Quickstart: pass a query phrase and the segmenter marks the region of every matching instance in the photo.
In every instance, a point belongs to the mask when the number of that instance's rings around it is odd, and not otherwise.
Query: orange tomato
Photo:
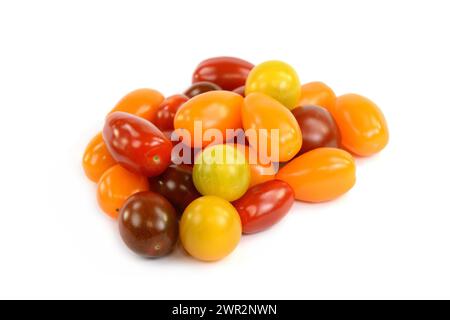
[[[342,146],[349,151],[359,156],[370,156],[382,150],[387,145],[389,138],[389,134],[386,121],[382,112],[374,102],[362,96],[354,94],[347,94],[337,98],[335,107],[330,110],[340,130],[342,139]]]
[[[89,143],[85,150],[82,161],[83,168],[85,173],[88,178],[94,182],[98,182],[98,181],[104,172],[111,167],[116,164],[116,162],[111,155],[107,149],[101,133],[98,133]]]
[[[330,111],[333,107],[335,103],[336,97],[335,93],[330,87],[325,84],[321,82],[310,82],[302,86],[302,94],[299,105],[302,106],[320,106],[329,110]]]
[[[282,168],[276,176],[277,179],[287,182],[294,190],[296,199],[308,202],[322,202],[334,199],[351,189],[355,183],[355,163],[351,155],[347,152],[343,150],[332,148],[318,148],[302,155],[292,161]]]
[[[119,211],[126,200],[132,195],[138,192],[149,190],[149,185],[146,177],[131,172],[119,165],[115,165],[106,171],[99,180],[97,192],[97,200],[102,210],[110,216],[115,219],[118,217]]]
[[[219,90],[217,91],[210,91],[199,95],[192,98],[183,104],[177,112],[175,116],[174,123],[175,130],[180,133],[180,136],[184,137],[180,130],[186,130],[191,137],[190,141],[183,140],[183,142],[194,147],[204,147],[215,140],[213,137],[208,138],[204,134],[200,141],[194,141],[194,134],[195,122],[199,122],[203,135],[207,129],[216,129],[221,133],[224,140],[217,143],[225,143],[226,129],[237,129],[242,128],[241,116],[241,112],[243,101],[243,97],[233,92]]]
[[[126,112],[146,119],[152,122],[155,120],[158,108],[163,101],[164,97],[161,93],[155,90],[151,89],[144,88],[142,89],[138,89],[129,93],[120,100],[110,113],[118,111]]]
[[[300,150],[302,143],[302,134],[299,126],[295,118],[291,112],[278,101],[262,93],[251,93],[244,99],[244,106],[242,110],[242,121],[250,144],[254,149],[258,150],[259,154],[264,154],[267,149],[267,155],[272,162],[283,162],[291,160]],[[270,130],[279,130],[278,144],[273,146],[276,141],[272,141],[273,137]],[[276,154],[272,154],[272,146],[278,149],[278,160]],[[266,143],[268,148],[263,151],[262,145]],[[252,133],[247,131],[252,128]]]
[[[244,153],[247,161],[249,163],[251,175],[250,185],[249,188],[262,183],[275,179],[276,172],[273,163],[266,159],[258,155],[257,151],[255,149],[248,146],[240,145],[238,143],[237,147],[240,151]]]

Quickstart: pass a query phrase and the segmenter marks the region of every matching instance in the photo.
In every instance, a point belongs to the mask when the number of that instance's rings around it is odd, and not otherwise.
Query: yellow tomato
[[[280,61],[268,61],[258,65],[252,69],[246,81],[245,94],[246,96],[251,93],[258,92],[263,93],[272,97],[280,102],[285,106],[290,109],[297,107],[301,96],[301,84],[298,76],[295,70],[289,65]]]
[[[239,242],[241,237],[242,229],[240,218],[236,209],[228,202],[216,196],[204,196],[193,201],[186,209],[183,214],[180,224],[180,236],[181,242],[186,251],[193,257],[203,261],[217,261],[227,256],[235,249]]]

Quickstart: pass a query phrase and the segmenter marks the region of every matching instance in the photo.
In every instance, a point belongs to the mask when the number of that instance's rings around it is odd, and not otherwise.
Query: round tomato
[[[98,182],[97,197],[98,202],[103,211],[113,218],[117,218],[119,211],[126,199],[137,192],[148,191],[149,189],[147,178],[129,171],[119,165],[115,165],[107,170],[102,176]]]
[[[194,184],[199,192],[203,195],[212,195],[220,197],[228,201],[234,201],[244,195],[248,188],[250,183],[250,168],[245,158],[245,155],[234,146],[228,145],[215,145],[206,148],[196,157],[193,172],[193,178]]]
[[[213,91],[221,90],[221,88],[217,85],[211,82],[203,81],[201,82],[197,82],[192,84],[190,88],[187,89],[184,93],[184,94],[190,98],[206,92]]]
[[[377,105],[370,100],[362,96],[354,94],[347,94],[337,98],[335,107],[330,110],[340,130],[342,137],[342,146],[349,151],[360,156],[370,156],[382,150],[387,145],[389,138],[389,133],[386,121],[382,112]]]
[[[261,93],[254,93],[247,96],[244,101],[244,106],[242,110],[242,119],[244,128],[250,145],[261,154],[263,154],[262,146],[266,144],[267,156],[274,162],[283,162],[288,161],[294,157],[300,150],[302,143],[302,134],[299,126],[293,114],[278,101],[268,96]]]
[[[203,261],[217,261],[229,255],[236,247],[240,241],[242,230],[239,216],[235,208],[228,202],[218,197],[212,196],[205,196],[197,199],[188,206],[183,214],[180,224],[180,236],[181,242],[186,251],[193,257]]]
[[[292,109],[297,106],[300,100],[301,92],[301,86],[300,81],[296,72],[290,65],[280,61],[267,61],[256,66],[250,73],[246,82],[245,95],[256,92],[263,93],[272,97],[280,102],[287,108]]]
[[[294,202],[294,192],[288,184],[279,180],[271,180],[250,188],[244,196],[233,203],[239,214],[241,219],[243,232],[247,234],[259,232],[265,230],[278,222],[288,213]]]
[[[172,206],[165,198],[158,194],[148,191],[134,194],[126,201],[120,211],[119,220],[119,229],[121,237],[127,246],[134,252],[142,256],[152,258],[160,257],[166,255],[172,251],[178,241],[179,228],[177,216],[175,210]]]
[[[175,115],[178,110],[182,104],[190,99],[184,95],[174,95],[165,99],[159,106],[156,110],[156,115],[153,124],[157,127],[162,131],[170,131],[174,130],[173,124]]]
[[[87,177],[94,182],[98,182],[102,174],[109,168],[116,164],[115,160],[113,158],[107,149],[102,136],[102,133],[98,133],[90,142],[86,148],[83,156],[82,163],[84,171]]]
[[[153,122],[156,116],[156,112],[158,107],[164,100],[164,96],[159,92],[155,90],[151,89],[143,88],[131,92],[122,98],[113,109],[110,113],[120,111],[129,113],[143,118]]]
[[[331,110],[335,104],[336,96],[333,90],[325,84],[321,82],[312,82],[303,85],[302,90],[301,99],[299,103],[300,106],[320,106],[328,110]]]
[[[174,120],[174,126],[181,137],[185,137],[183,130],[187,132],[190,141],[183,140],[183,142],[194,147],[205,147],[214,140],[213,137],[208,137],[205,134],[210,129],[215,129],[218,133],[222,135],[222,144],[225,140],[227,129],[238,129],[242,127],[241,116],[241,112],[243,101],[243,97],[233,92],[227,91],[210,91],[197,96],[184,103],[177,113]],[[200,134],[204,133],[199,141],[194,141],[195,124],[199,125]]]
[[[130,171],[151,177],[161,174],[169,165],[171,161],[171,156],[172,144],[160,130],[150,122],[146,120],[127,113],[120,112],[116,112],[111,114],[107,117],[103,132],[103,137],[110,153],[118,163],[122,165]]]
[[[332,148],[319,148],[308,152],[296,158],[287,164],[280,170],[276,176],[277,179],[287,182],[293,189],[295,193],[295,199],[308,202],[322,202],[332,200],[345,193],[353,187],[356,179],[355,174],[355,163],[351,155],[347,152],[343,150]]]
[[[233,90],[238,87],[244,85],[250,71],[254,66],[254,65],[242,59],[231,57],[216,57],[205,60],[199,64],[194,72],[192,80],[193,83],[203,81],[207,81],[215,83],[225,90]]]

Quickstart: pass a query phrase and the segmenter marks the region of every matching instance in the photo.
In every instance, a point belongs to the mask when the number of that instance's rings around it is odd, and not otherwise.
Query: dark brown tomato
[[[331,114],[327,109],[317,106],[306,106],[293,109],[292,111],[299,125],[302,132],[303,141],[301,149],[298,155],[302,154],[317,148],[326,147],[332,147],[336,148],[340,146],[341,136],[338,127]]]
[[[189,205],[194,200],[201,196],[196,189],[193,183],[192,176],[192,169],[186,166],[179,166],[171,165],[162,175],[149,179],[151,190],[160,194],[169,200],[176,210],[180,218],[188,204]]]
[[[153,123],[162,131],[167,131],[174,130],[174,126],[173,124],[175,115],[177,111],[181,106],[184,103],[190,99],[187,96],[178,94],[179,95],[174,95],[167,98],[160,104],[156,111],[155,121],[154,119]]]
[[[206,92],[213,91],[221,90],[221,87],[211,82],[204,81],[200,82],[194,83],[183,93],[188,97],[191,98]]]
[[[128,199],[120,210],[119,223],[119,230],[122,238],[126,245],[134,252],[142,256],[152,258],[160,257],[166,255],[172,251],[177,242],[178,236],[178,219],[174,208],[164,197],[152,192],[148,191],[135,194]]]

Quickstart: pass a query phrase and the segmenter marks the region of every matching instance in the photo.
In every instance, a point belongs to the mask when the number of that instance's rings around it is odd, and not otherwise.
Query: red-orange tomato
[[[355,163],[351,155],[346,151],[334,148],[319,148],[308,152],[296,158],[283,167],[276,176],[277,179],[287,182],[294,190],[296,199],[308,202],[322,202],[334,199],[345,193],[352,188],[356,181],[355,172]]]
[[[245,97],[244,106],[242,109],[242,120],[250,145],[261,153],[260,145],[267,143],[267,156],[274,162],[285,162],[291,160],[300,150],[302,143],[302,134],[299,126],[294,116],[289,109],[276,100],[262,93],[252,93]],[[272,150],[278,149],[278,160],[276,153],[272,154]],[[278,137],[278,141],[273,141],[272,134]]]
[[[301,99],[299,105],[302,106],[320,106],[329,110],[334,107],[336,96],[334,92],[330,87],[325,84],[321,82],[311,82],[306,84],[302,85],[302,92]]]
[[[97,198],[99,205],[103,211],[113,218],[115,219],[118,217],[120,209],[126,200],[132,195],[139,192],[149,190],[149,184],[146,177],[129,171],[119,165],[115,165],[107,170],[99,180],[97,192]]]
[[[382,112],[374,102],[362,96],[354,94],[347,94],[337,98],[335,107],[330,110],[340,130],[342,136],[341,141],[343,147],[352,153],[359,156],[370,156],[382,150],[387,145],[389,138],[389,133],[386,121]]]
[[[183,142],[194,147],[204,147],[214,141],[214,137],[208,137],[204,135],[200,141],[194,141],[194,135],[195,121],[199,124],[203,133],[209,129],[217,129],[224,139],[226,138],[226,129],[238,129],[242,127],[241,116],[241,111],[243,103],[243,97],[233,92],[220,90],[207,92],[194,97],[182,105],[175,116],[174,123],[175,129],[179,136],[185,138],[184,131],[191,136],[190,141],[183,140]],[[222,143],[226,140],[218,142]]]
[[[86,148],[83,157],[82,163],[84,171],[87,177],[94,182],[98,182],[98,181],[104,172],[111,167],[116,164],[116,162],[108,151],[102,136],[102,133],[98,133],[90,142]]]
[[[178,110],[185,102],[190,99],[184,95],[177,94],[179,95],[174,95],[169,97],[164,100],[156,110],[155,120],[153,121],[154,125],[158,127],[162,131],[171,131],[175,129],[173,124],[175,115]]]
[[[159,92],[155,90],[151,89],[144,88],[142,89],[138,89],[129,93],[120,100],[110,113],[118,111],[125,112],[141,117],[148,120],[152,122],[155,120],[157,110],[160,105],[164,100],[164,96]]]

